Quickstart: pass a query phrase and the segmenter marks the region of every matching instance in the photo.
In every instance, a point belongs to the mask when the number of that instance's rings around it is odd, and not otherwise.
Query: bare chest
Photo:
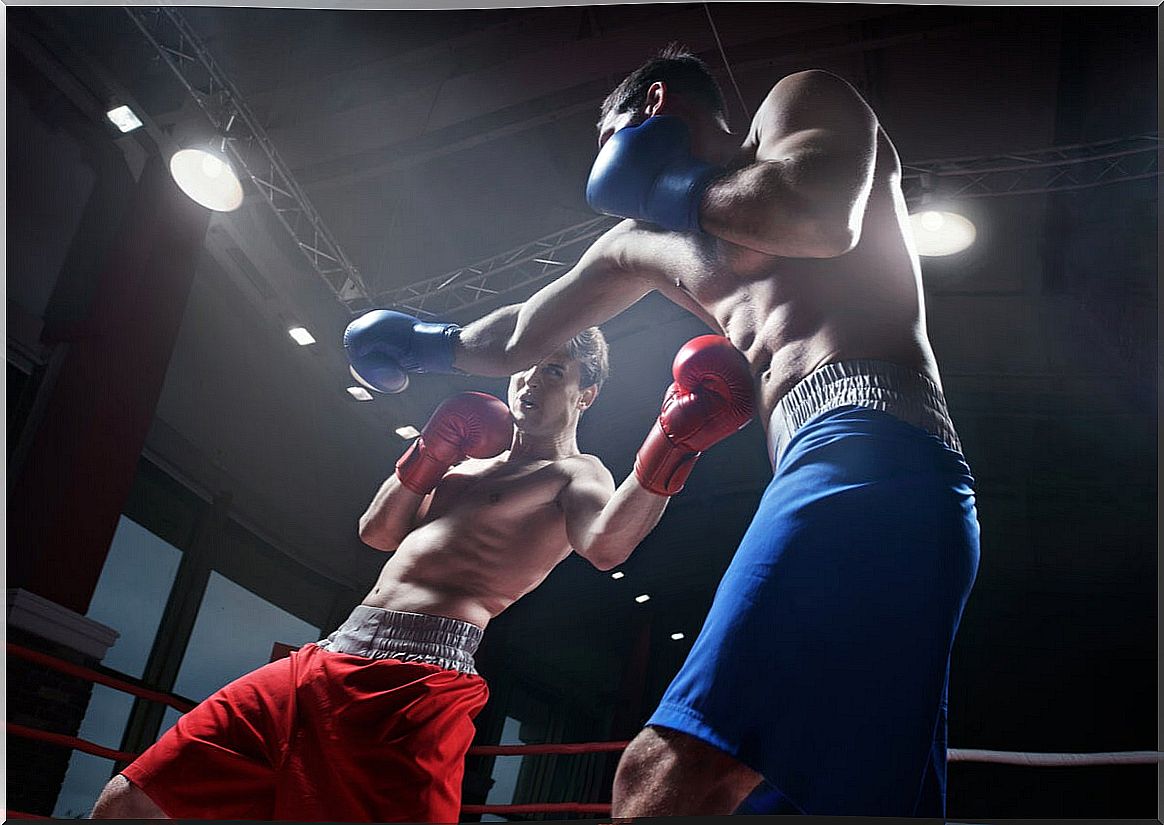
[[[563,519],[558,497],[566,480],[553,462],[541,462],[515,467],[502,463],[469,461],[447,474],[438,487],[424,519],[425,524],[436,520],[473,521],[482,527],[503,530],[522,525],[541,528],[552,526]]]

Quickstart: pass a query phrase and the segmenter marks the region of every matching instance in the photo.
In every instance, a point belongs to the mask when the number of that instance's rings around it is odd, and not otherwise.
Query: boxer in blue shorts
[[[540,359],[582,328],[603,323],[654,291],[690,311],[742,352],[772,452],[774,477],[717,594],[702,633],[650,722],[624,752],[615,780],[612,814],[619,817],[729,813],[754,809],[761,793],[780,800],[785,809],[823,815],[941,816],[944,811],[946,685],[951,646],[976,569],[979,546],[972,479],[946,408],[939,369],[928,338],[922,280],[901,185],[901,160],[876,115],[848,82],[826,71],[806,70],[784,77],[768,92],[743,136],[732,133],[719,87],[700,59],[670,47],[625,78],[601,104],[597,154],[587,185],[587,200],[597,211],[626,218],[593,242],[572,269],[521,304],[502,308],[463,328],[394,315],[376,334],[377,358],[393,365],[389,372],[448,371],[504,376]],[[668,396],[663,434],[695,433],[714,417]],[[654,471],[638,481],[660,497],[678,492],[675,478]],[[677,471],[691,464],[680,446],[664,467]]]
[[[744,807],[751,812],[827,812],[837,815],[944,815],[947,671],[951,645],[978,563],[978,535],[972,480],[939,392],[923,377],[890,364],[855,361],[825,366],[802,381],[777,404],[768,433],[776,472],[720,585],[712,608],[688,658],[647,724],[682,732],[718,748],[766,778],[765,794],[755,794]]]

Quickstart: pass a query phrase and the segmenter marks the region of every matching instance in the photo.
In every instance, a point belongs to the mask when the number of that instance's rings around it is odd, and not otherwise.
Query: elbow
[[[377,530],[371,521],[365,518],[361,518],[358,529],[358,536],[363,543],[377,550],[385,552],[394,552],[399,545],[399,541],[387,535],[381,530]]]
[[[860,238],[860,232],[849,225],[835,225],[822,228],[819,234],[817,257],[826,258],[838,257],[847,253],[855,248]]]
[[[629,555],[628,551],[623,553],[619,548],[602,545],[593,545],[580,553],[598,570],[604,572],[611,570],[624,562]]]
[[[859,221],[851,219],[849,215],[832,218],[824,218],[803,226],[800,233],[805,242],[802,251],[803,257],[822,258],[832,258],[841,256],[853,250],[861,239],[861,227]]]

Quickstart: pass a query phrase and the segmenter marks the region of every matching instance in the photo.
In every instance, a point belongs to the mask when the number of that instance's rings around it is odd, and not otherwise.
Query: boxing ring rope
[[[1026,767],[1081,767],[1107,765],[1154,764],[1164,762],[1164,752],[1147,750],[1119,752],[1065,753],[1020,752],[996,750],[948,748],[948,762],[990,763]],[[101,684],[147,700],[162,703],[183,713],[192,709],[196,703],[182,697],[140,686],[114,676],[8,642],[6,648],[8,654],[59,672]],[[629,745],[627,741],[610,742],[480,745],[469,748],[468,756],[508,756],[569,755],[599,753],[620,753]],[[557,802],[514,804],[466,804],[461,807],[464,814],[503,814],[524,815],[542,813],[610,815],[611,803]],[[45,731],[14,723],[6,723],[7,734],[77,750],[116,761],[130,762],[138,755],[105,747],[74,736]],[[7,818],[26,819],[45,819],[52,818],[8,809]]]
[[[164,704],[184,713],[194,708],[195,703],[172,694],[145,688],[110,675],[33,650],[8,642],[6,646],[7,655],[21,658],[68,675],[77,677],[122,691],[143,699]]]

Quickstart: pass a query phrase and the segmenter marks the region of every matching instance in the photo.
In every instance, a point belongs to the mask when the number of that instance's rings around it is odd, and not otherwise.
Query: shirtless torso
[[[874,173],[860,241],[852,250],[836,258],[772,257],[712,236],[660,232],[642,224],[628,226],[635,263],[656,274],[661,292],[677,303],[694,300],[706,321],[731,340],[746,355],[757,378],[757,410],[765,423],[775,403],[801,378],[824,364],[856,358],[890,361],[914,369],[941,385],[925,329],[923,298],[917,260],[908,247],[903,226],[908,217],[900,186],[900,164],[889,138],[879,129]],[[740,165],[756,161],[754,142],[741,148]]]
[[[508,451],[495,459],[469,460],[450,471],[422,505],[414,527],[384,566],[376,584],[363,601],[366,605],[400,611],[432,614],[460,619],[481,627],[539,584],[572,550],[567,532],[562,492],[578,477],[600,477],[606,471],[595,457],[583,453],[552,460],[511,460]]]

